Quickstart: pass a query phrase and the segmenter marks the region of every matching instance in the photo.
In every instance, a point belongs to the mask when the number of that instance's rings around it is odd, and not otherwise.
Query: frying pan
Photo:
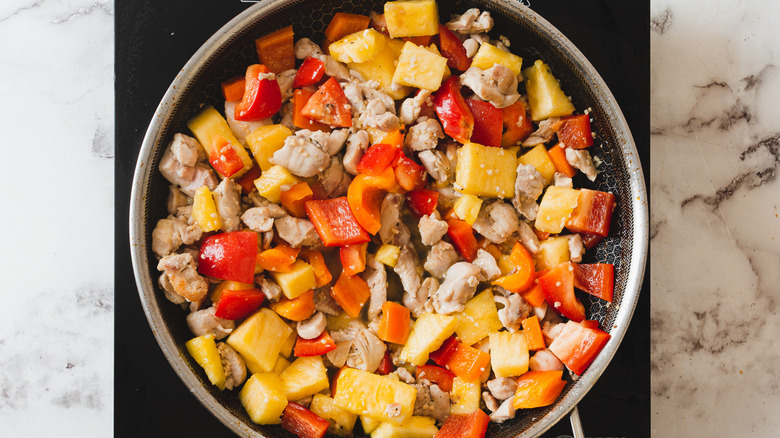
[[[186,325],[184,311],[166,300],[156,281],[156,260],[151,250],[151,231],[158,220],[167,216],[165,205],[168,184],[156,169],[165,148],[176,132],[187,132],[186,122],[205,105],[222,106],[219,84],[224,80],[244,74],[246,66],[257,62],[253,39],[293,23],[297,39],[304,36],[316,41],[324,40],[324,30],[334,13],[340,11],[367,14],[371,11],[382,11],[383,0],[354,0],[339,2],[323,2],[315,0],[264,0],[252,6],[225,25],[198,50],[178,74],[161,101],[146,133],[136,167],[132,188],[130,212],[130,232],[133,266],[139,293],[148,322],[164,354],[179,377],[203,405],[236,434],[245,437],[287,437],[292,435],[277,426],[258,426],[250,421],[234,392],[221,392],[208,382],[206,376],[185,350],[184,343],[192,336]],[[512,52],[523,57],[525,66],[540,58],[547,62],[578,110],[589,108],[596,140],[591,152],[601,159],[600,174],[596,182],[575,178],[575,185],[615,193],[617,202],[609,237],[585,255],[585,262],[613,263],[615,267],[615,293],[612,305],[578,292],[590,319],[598,320],[602,328],[611,334],[611,339],[585,373],[567,385],[556,403],[547,407],[518,411],[516,419],[500,424],[490,424],[489,437],[528,437],[540,435],[572,410],[572,425],[577,433],[576,404],[596,382],[614,355],[626,331],[638,298],[646,260],[648,233],[647,197],[638,154],[627,124],[614,98],[599,75],[576,47],[556,29],[532,10],[513,0],[464,0],[453,2],[439,2],[440,15],[445,18],[473,7],[491,11],[496,23],[492,35],[505,35],[512,43]]]

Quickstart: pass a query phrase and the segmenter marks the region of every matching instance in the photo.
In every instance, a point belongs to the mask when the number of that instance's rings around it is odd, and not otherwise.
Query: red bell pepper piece
[[[321,333],[317,338],[309,340],[303,338],[299,336],[296,341],[294,348],[294,356],[297,357],[317,356],[328,353],[336,348],[335,343],[326,330]]]
[[[594,234],[599,236],[606,237],[609,232],[609,228],[615,203],[615,197],[612,193],[592,190],[588,189],[581,189],[579,194],[578,203],[566,224],[566,228],[573,232],[578,233]]]
[[[258,242],[257,233],[250,231],[235,231],[228,233],[222,233],[209,236],[204,239],[199,252],[198,272],[203,275],[250,284],[254,282],[254,276]]]
[[[251,169],[249,170],[239,178],[235,181],[241,186],[243,194],[248,194],[255,190],[254,180],[260,177],[261,173],[262,173],[260,167],[255,163]]]
[[[352,121],[350,104],[343,90],[335,78],[330,78],[313,94],[301,111],[302,115],[316,121],[330,126],[343,127],[352,127]]]
[[[339,252],[344,274],[348,276],[352,276],[364,271],[366,267],[366,263],[367,243],[342,246]]]
[[[515,394],[514,405],[516,409],[526,409],[547,406],[554,403],[559,396],[566,384],[562,377],[563,371],[530,371],[523,374],[518,380],[518,386]]]
[[[317,130],[327,132],[331,131],[327,125],[314,121],[302,114],[302,110],[303,110],[314,93],[307,89],[296,89],[293,93],[293,125],[298,128],[311,130],[313,131]]]
[[[382,360],[380,362],[378,369],[376,370],[377,374],[383,375],[387,375],[391,373],[396,369],[392,361],[392,358],[389,351],[386,350]]]
[[[221,136],[218,135],[214,137],[214,142],[212,150],[209,156],[209,162],[215,170],[225,177],[229,177],[243,169],[244,164],[232,144]]]
[[[297,71],[296,75],[293,81],[293,89],[315,84],[322,79],[325,72],[324,67],[324,63],[318,59],[313,57],[307,57],[303,62],[301,66]]]
[[[434,352],[430,353],[429,357],[432,361],[441,366],[445,366],[454,353],[456,349],[459,342],[454,334],[444,341],[444,342],[440,348]]]
[[[458,77],[452,76],[443,83],[433,96],[434,107],[437,115],[442,124],[444,132],[463,144],[470,140],[474,126],[474,117],[472,113],[461,94],[460,89],[460,85]]]
[[[416,368],[415,376],[416,380],[425,379],[438,385],[443,392],[451,392],[452,388],[453,380],[455,376],[453,373],[446,369],[438,366],[430,365],[421,365]]]
[[[503,120],[502,111],[491,104],[491,103],[475,99],[465,99],[474,117],[474,126],[470,141],[483,145],[496,147],[500,147],[502,142]]]
[[[363,243],[370,241],[370,235],[360,226],[351,210],[346,197],[324,200],[313,200],[305,202],[305,208],[308,216],[325,246],[340,246]]]
[[[439,194],[439,192],[425,189],[416,189],[407,193],[407,200],[409,207],[414,214],[420,217],[432,214],[436,210]]]
[[[453,245],[464,258],[469,262],[473,261],[476,257],[479,245],[474,235],[472,227],[465,221],[455,218],[450,218],[447,221],[449,227],[447,233]]]
[[[245,79],[245,89],[241,102],[235,106],[234,119],[242,121],[249,121],[265,119],[273,115],[279,111],[281,107],[281,93],[278,83],[275,78],[271,80],[268,75],[272,72],[266,66],[258,64],[252,64],[247,69]]]
[[[221,296],[216,305],[215,316],[223,319],[234,320],[246,318],[260,308],[265,297],[264,293],[259,289],[254,288],[246,290],[233,290],[227,289],[223,291]]]
[[[590,122],[590,116],[586,114],[581,114],[565,118],[557,133],[559,141],[566,147],[576,149],[580,149],[589,147],[593,145],[593,140]]]
[[[582,374],[593,361],[610,338],[609,334],[597,328],[591,327],[586,327],[573,321],[568,321],[561,332],[549,346],[550,351],[567,366],[570,370],[578,375]]]
[[[604,239],[604,236],[600,236],[593,234],[584,233],[580,233],[581,238],[584,245],[586,249],[590,249],[594,247]]]
[[[281,427],[286,430],[301,438],[323,438],[325,435],[329,426],[329,422],[306,408],[290,401],[285,409],[281,419]]]
[[[614,265],[601,263],[591,264],[577,264],[573,264],[574,272],[574,287],[608,302],[612,302],[614,287]]]
[[[422,165],[418,164],[408,157],[405,154],[402,150],[398,149],[398,155],[394,164],[396,180],[401,188],[407,191],[423,188],[426,182],[427,173]]]
[[[502,109],[502,113],[503,127],[505,131],[502,136],[501,147],[510,147],[518,145],[530,135],[534,130],[532,121],[527,112],[526,104],[522,101],[518,101],[513,104]]]
[[[441,53],[447,60],[447,65],[452,68],[462,71],[467,70],[471,65],[471,59],[467,56],[465,48],[459,38],[445,26],[439,24],[439,45]]]
[[[355,169],[360,173],[364,173],[372,175],[379,175],[392,164],[397,155],[398,148],[394,146],[386,144],[376,144],[367,149]]]
[[[467,415],[453,415],[449,416],[434,438],[484,438],[489,424],[489,417],[482,409],[478,409]]]
[[[480,377],[490,365],[490,355],[484,351],[467,345],[459,341],[455,350],[445,367],[450,370],[455,375],[467,381],[474,381],[480,378]]]
[[[583,305],[575,295],[574,290],[574,269],[571,262],[566,262],[560,264],[538,279],[544,293],[546,302],[560,314],[574,321],[579,322],[585,320],[585,310]]]

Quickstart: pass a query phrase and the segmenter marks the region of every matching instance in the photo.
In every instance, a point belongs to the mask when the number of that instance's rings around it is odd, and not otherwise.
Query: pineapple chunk
[[[293,331],[282,346],[280,352],[281,357],[289,358],[292,353],[295,343],[297,339],[297,334],[294,329]]]
[[[392,81],[399,84],[435,91],[440,87],[447,67],[447,59],[424,47],[418,46],[410,42],[406,42],[398,59],[398,63],[393,76]]]
[[[192,216],[200,228],[204,232],[209,232],[219,230],[223,225],[222,220],[217,210],[213,196],[207,186],[201,186],[196,192],[193,199]]]
[[[565,187],[551,186],[547,188],[540,203],[534,227],[540,231],[556,234],[560,233],[575,207],[577,206],[579,195],[579,190]]]
[[[458,320],[455,330],[459,339],[467,345],[472,345],[490,334],[504,327],[498,317],[496,306],[493,299],[493,295],[489,288],[466,302],[464,310],[456,315]]]
[[[275,165],[261,174],[261,176],[254,181],[255,186],[258,190],[259,194],[271,202],[275,203],[279,203],[281,192],[301,181],[287,170],[283,166]]]
[[[356,32],[330,44],[328,48],[330,55],[337,60],[344,63],[361,63],[372,59],[385,47],[387,40],[385,36],[373,29],[370,28]]]
[[[559,264],[570,260],[570,255],[568,241],[566,237],[558,236],[560,237],[549,238],[541,242],[539,251],[535,255],[536,260],[535,264],[537,270],[552,269],[558,266]]]
[[[395,425],[388,423],[381,423],[371,434],[371,438],[432,438],[438,433],[438,429],[435,425],[435,418],[424,416],[413,416],[400,425]]]
[[[291,271],[287,272],[275,272],[271,273],[274,279],[281,288],[284,295],[289,299],[293,299],[312,289],[316,288],[316,279],[312,266],[301,260],[296,260],[291,267]]]
[[[451,406],[450,415],[466,415],[480,408],[481,396],[481,385],[479,380],[470,382],[456,376],[453,380],[452,389],[450,393]]]
[[[280,375],[286,368],[290,366],[290,362],[288,360],[281,356],[279,356],[273,369],[273,373],[278,374]]]
[[[239,394],[241,402],[253,422],[264,425],[271,424],[278,424],[281,422],[280,417],[287,405],[288,401],[285,397],[279,376],[273,373],[262,373],[258,374],[254,374],[247,380]]]
[[[561,117],[571,115],[575,109],[569,98],[563,91],[558,81],[551,72],[549,66],[540,60],[536,60],[532,66],[523,71],[526,82],[526,90],[529,103],[529,109],[533,121],[537,122],[552,117]]]
[[[522,72],[522,58],[518,56],[500,49],[492,44],[486,42],[481,44],[479,49],[473,58],[471,66],[486,70],[493,67],[496,64],[500,64],[510,69],[518,77]]]
[[[348,437],[352,436],[352,432],[358,416],[350,412],[344,410],[337,406],[332,398],[322,394],[315,394],[312,399],[309,408],[313,412],[329,422],[328,432],[337,436]]]
[[[510,151],[502,148],[489,147],[474,143],[467,143],[458,150],[455,180],[454,187],[464,193],[477,196],[510,198],[514,195],[517,164]]]
[[[502,275],[507,275],[511,273],[517,267],[515,263],[509,255],[503,254],[498,258],[497,263]]]
[[[383,244],[377,251],[374,258],[378,261],[392,268],[396,265],[400,252],[400,247],[388,244]]]
[[[204,370],[210,382],[221,390],[224,390],[226,378],[220,356],[215,342],[213,333],[191,339],[185,343],[188,352],[194,359]]]
[[[226,342],[241,355],[250,371],[254,373],[268,372],[274,369],[281,347],[293,330],[274,312],[267,308],[263,308],[247,319],[231,333]]]
[[[423,365],[427,362],[430,353],[438,349],[448,337],[454,333],[458,320],[455,316],[442,315],[425,312],[416,321],[412,329],[408,339],[399,356],[401,360],[418,366]]]
[[[269,160],[273,154],[284,146],[284,140],[293,134],[288,128],[279,124],[274,125],[268,125],[259,127],[246,137],[246,140],[258,165],[263,172],[267,171],[274,166]]]
[[[411,0],[409,1],[398,1],[386,2],[384,6],[384,11],[388,32],[391,38],[434,35],[438,34],[439,26],[439,22],[438,9],[435,0]]]
[[[537,169],[545,180],[545,185],[549,185],[553,181],[556,170],[555,166],[550,157],[548,152],[544,146],[540,144],[518,158],[518,164],[531,165]]]
[[[412,88],[393,83],[393,76],[396,68],[396,64],[403,48],[404,42],[400,40],[394,40],[386,39],[385,46],[373,59],[360,63],[349,63],[347,67],[359,73],[367,80],[376,80],[379,84],[382,91],[386,93],[395,100],[401,99],[411,93]]]
[[[483,202],[482,200],[475,196],[470,194],[465,194],[457,199],[457,200],[453,206],[453,210],[456,216],[468,223],[469,225],[473,225],[477,218]]]
[[[490,346],[491,366],[496,377],[505,377],[518,376],[528,371],[529,359],[529,355],[526,337],[522,331],[518,331],[511,333],[507,331],[495,332],[490,334]]]
[[[279,375],[280,377],[285,395],[289,401],[296,401],[319,392],[330,387],[326,369],[320,356],[299,357]]]
[[[374,419],[399,425],[412,415],[416,396],[416,390],[408,384],[386,377],[351,368],[343,368],[339,374],[335,385],[336,389],[334,399],[337,406],[357,415],[365,415]],[[387,406],[392,403],[400,405],[400,413],[393,415],[387,411]]]
[[[252,167],[252,160],[246,150],[234,136],[227,122],[217,110],[209,106],[192,119],[187,122],[189,128],[204,148],[209,156],[211,156],[215,141],[219,136],[229,142],[241,160],[244,166],[241,170],[230,176],[230,178],[238,178]]]
[[[365,433],[368,434],[372,433],[381,423],[381,421],[373,419],[364,415],[360,415],[360,419],[362,427]]]

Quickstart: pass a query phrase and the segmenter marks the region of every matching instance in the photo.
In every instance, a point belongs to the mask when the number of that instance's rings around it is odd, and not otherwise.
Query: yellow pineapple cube
[[[321,356],[299,357],[279,375],[280,377],[285,395],[289,401],[296,401],[319,392],[330,387],[326,369],[322,361]]]
[[[529,359],[529,355],[526,336],[522,331],[516,331],[512,333],[505,331],[495,332],[490,334],[490,346],[491,366],[496,377],[505,377],[518,376],[528,371]]]
[[[490,289],[487,289],[466,302],[464,310],[456,315],[458,320],[455,330],[459,339],[464,343],[468,345],[472,345],[489,335],[490,333],[501,329],[503,325],[499,319],[495,303],[493,299],[493,295]]]
[[[400,354],[400,359],[414,365],[424,365],[428,360],[430,353],[438,349],[448,337],[454,333],[458,320],[455,316],[435,314],[428,312],[424,312],[415,322],[407,341]]]
[[[293,331],[282,346],[280,352],[281,357],[289,358],[292,353],[295,343],[297,339],[297,333],[293,328]]]
[[[541,200],[534,227],[540,231],[556,234],[560,233],[575,207],[578,205],[579,190],[565,187],[553,186],[549,186]]]
[[[480,380],[470,382],[456,376],[453,380],[452,390],[450,393],[451,406],[450,411],[450,415],[466,415],[480,408],[481,394],[481,387]]]
[[[242,175],[252,167],[252,160],[246,150],[234,136],[227,122],[217,110],[209,106],[192,119],[188,121],[187,125],[194,135],[204,148],[209,156],[211,156],[216,139],[220,137],[229,142],[241,160],[244,166],[241,170],[230,176],[230,178],[237,178]]]
[[[411,93],[412,88],[393,83],[393,76],[396,69],[396,64],[400,55],[404,45],[404,41],[387,39],[384,48],[370,60],[360,63],[347,63],[349,69],[356,71],[367,80],[376,80],[380,85],[380,89],[394,99],[399,100]]]
[[[260,175],[254,182],[259,194],[271,202],[278,203],[280,199],[281,192],[298,183],[300,180],[283,167],[279,165],[275,165]]]
[[[517,267],[514,261],[512,261],[509,255],[504,254],[500,256],[497,260],[497,264],[500,270],[502,275],[507,275],[511,273]]]
[[[439,55],[424,47],[418,46],[410,42],[406,42],[398,59],[398,63],[393,76],[392,81],[399,84],[435,91],[440,87],[447,67],[447,59]]]
[[[441,56],[442,56],[441,53],[438,48],[435,44],[431,44],[425,48],[436,55]],[[448,66],[446,66],[444,72],[444,74],[442,78],[442,82],[449,78],[451,76],[451,72]]]
[[[489,43],[486,42],[481,44],[479,49],[473,58],[471,66],[486,70],[493,67],[496,64],[500,64],[510,69],[517,76],[522,73],[522,58],[518,56],[503,50]]]
[[[393,268],[396,264],[400,253],[400,247],[388,244],[383,244],[377,251],[374,258],[378,261],[384,264],[389,267]]]
[[[541,242],[539,251],[535,255],[535,264],[537,270],[552,269],[556,267],[560,264],[570,260],[570,255],[568,241],[567,237],[559,236],[560,237],[549,238]]]
[[[226,378],[220,356],[214,338],[214,334],[210,334],[191,339],[185,343],[188,352],[193,358],[204,370],[210,382],[221,390],[224,390]]]
[[[263,172],[268,171],[273,165],[269,160],[273,154],[284,146],[285,139],[293,134],[288,128],[279,124],[275,125],[268,125],[259,127],[246,137],[246,140],[257,164]]]
[[[364,30],[358,31],[330,44],[328,48],[330,55],[337,60],[344,63],[361,63],[372,59],[385,47],[387,40],[385,36],[373,29],[369,28]]]
[[[510,151],[502,148],[484,146],[476,143],[467,143],[457,150],[457,161],[454,188],[462,192],[477,196],[510,198],[514,195],[517,164]]]
[[[457,199],[457,200],[453,206],[453,210],[456,216],[468,223],[469,225],[473,225],[477,218],[483,202],[480,198],[470,194],[465,194]]]
[[[301,260],[296,260],[291,267],[291,271],[287,272],[275,272],[271,273],[276,283],[280,286],[286,298],[293,299],[312,289],[316,288],[316,279],[312,266]]]
[[[337,406],[357,415],[365,415],[374,419],[399,425],[412,415],[416,396],[416,390],[408,384],[386,377],[351,368],[345,368],[340,372],[335,384],[336,388],[334,399]],[[394,412],[388,412],[387,408],[390,403],[397,403],[400,407],[400,411],[396,416]]]
[[[247,380],[239,394],[240,400],[253,422],[263,425],[274,424],[278,424],[282,421],[280,418],[286,407],[288,402],[284,394],[279,376],[273,373],[261,373],[254,374]]]
[[[396,1],[386,2],[384,6],[384,12],[388,31],[391,38],[434,35],[438,34],[439,28],[439,22],[438,9],[435,0],[409,0],[407,1]]]
[[[432,438],[438,433],[438,429],[435,425],[435,419],[431,417],[421,416],[412,416],[400,425],[395,425],[388,423],[381,423],[371,434],[371,438]]]
[[[217,210],[213,196],[207,186],[202,186],[197,189],[193,199],[192,215],[194,219],[203,232],[209,232],[219,230],[223,224],[222,220]]]
[[[532,120],[537,122],[552,117],[561,117],[571,115],[575,109],[569,98],[563,91],[558,81],[553,75],[548,65],[540,60],[536,60],[532,66],[523,71],[526,83],[526,90],[529,103],[529,110],[531,114]]]
[[[365,433],[368,434],[372,433],[381,423],[381,421],[373,419],[364,415],[360,415],[360,419],[362,427]]]
[[[329,422],[328,432],[337,436],[348,437],[352,436],[352,432],[358,416],[337,406],[332,398],[322,394],[315,394],[312,399],[309,408],[312,412],[318,415]]]
[[[248,318],[231,333],[226,342],[242,356],[250,372],[255,373],[268,372],[273,370],[283,344],[293,330],[271,309],[263,308]]]
[[[279,375],[291,364],[288,360],[281,356],[279,356],[273,369],[272,372]]]
[[[545,185],[549,185],[553,180],[556,169],[544,145],[541,144],[536,146],[518,158],[518,164],[531,165],[535,167],[540,173],[544,179]]]

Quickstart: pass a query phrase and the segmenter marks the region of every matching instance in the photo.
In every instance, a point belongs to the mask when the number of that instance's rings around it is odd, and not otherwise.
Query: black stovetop
[[[115,354],[115,437],[230,436],[231,432],[204,408],[177,377],[159,349],[143,313],[133,277],[128,243],[128,212],[132,174],[145,129],[169,84],[190,56],[220,27],[251,4],[233,0],[135,0],[116,3],[116,137]],[[627,2],[623,0],[532,0],[532,7],[571,39],[597,69],[613,92],[631,127],[648,178],[649,158],[649,0]],[[649,278],[646,274],[638,306],[628,331],[616,355],[600,379],[578,406],[586,435],[590,437],[638,437],[650,435],[650,373]],[[568,421],[563,420],[546,433],[546,438],[572,435]]]

